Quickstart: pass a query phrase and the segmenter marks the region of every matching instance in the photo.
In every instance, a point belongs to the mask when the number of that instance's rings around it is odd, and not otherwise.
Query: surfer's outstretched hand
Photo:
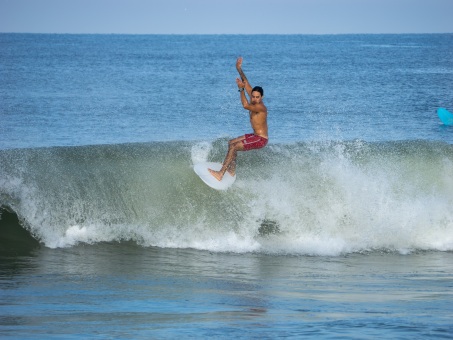
[[[241,69],[242,65],[243,58],[242,57],[238,57],[236,63],[236,67],[238,70]]]

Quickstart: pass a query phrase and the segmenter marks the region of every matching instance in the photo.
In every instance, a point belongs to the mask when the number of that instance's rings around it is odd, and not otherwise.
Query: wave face
[[[0,150],[0,206],[16,214],[24,227],[47,248],[68,247],[81,243],[133,241],[142,246],[198,249],[222,252],[256,252],[276,254],[340,255],[354,252],[393,251],[404,253],[423,250],[453,251],[453,149],[451,145],[438,142],[416,141],[370,143],[360,141],[275,144],[261,150],[239,154],[237,179],[233,187],[225,192],[216,191],[206,186],[193,172],[192,165],[201,161],[222,161],[226,150],[226,139],[212,142],[179,142],[4,150]]]

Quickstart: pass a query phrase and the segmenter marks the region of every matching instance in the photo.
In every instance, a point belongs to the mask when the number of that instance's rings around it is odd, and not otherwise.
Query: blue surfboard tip
[[[437,112],[439,117],[443,124],[448,125],[453,125],[453,113],[449,112],[446,108],[438,108]]]

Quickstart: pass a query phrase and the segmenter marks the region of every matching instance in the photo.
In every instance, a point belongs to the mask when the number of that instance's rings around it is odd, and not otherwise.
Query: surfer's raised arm
[[[245,86],[245,89],[249,96],[251,96],[252,88],[249,82],[242,69],[242,64],[243,58],[239,56],[236,62],[236,68],[241,78],[241,79]]]

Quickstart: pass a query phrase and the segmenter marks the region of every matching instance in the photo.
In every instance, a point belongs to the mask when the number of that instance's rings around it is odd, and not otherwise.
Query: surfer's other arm
[[[236,81],[238,88],[241,93],[240,92],[240,97],[243,108],[250,111],[255,113],[262,112],[266,112],[267,110],[261,100],[261,97],[258,92],[254,95],[253,93],[250,94],[251,102],[250,104],[248,100],[244,93],[243,89],[246,88],[246,87],[248,83],[240,80],[242,79],[237,78]]]
[[[252,88],[245,74],[242,69],[242,64],[243,58],[239,56],[236,62],[236,67],[241,79],[245,86],[244,87],[247,92],[249,96],[251,96]]]

